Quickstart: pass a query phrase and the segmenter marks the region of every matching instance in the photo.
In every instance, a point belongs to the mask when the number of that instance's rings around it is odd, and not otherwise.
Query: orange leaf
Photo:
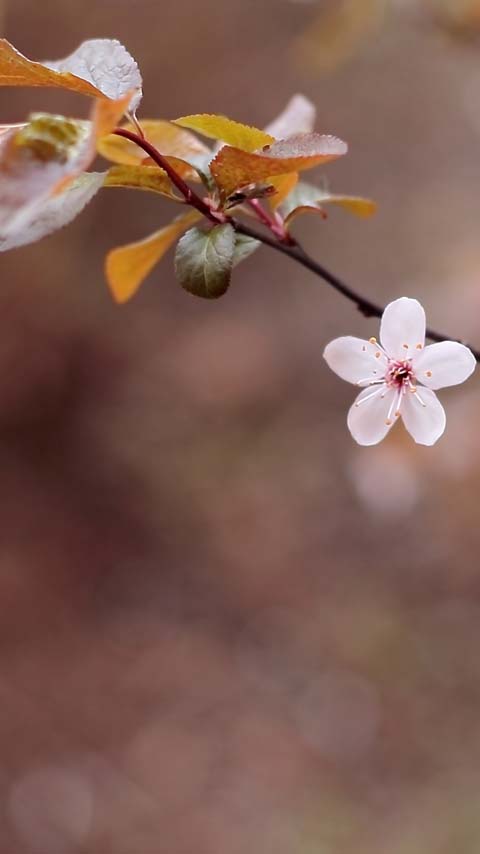
[[[250,153],[228,146],[222,148],[210,165],[211,171],[219,189],[222,199],[227,198],[239,187],[276,176],[307,169],[334,159],[346,153],[347,147],[345,143],[334,137],[312,133],[293,136],[288,139],[274,143],[261,153]]]
[[[115,165],[110,168],[105,175],[104,184],[105,187],[119,187],[139,189],[156,192],[178,202],[185,201],[175,193],[170,179],[164,171],[155,166],[133,166]]]
[[[144,120],[139,122],[146,139],[152,144],[164,155],[188,160],[199,156],[212,157],[209,149],[191,133],[164,120]],[[99,153],[107,159],[115,163],[130,165],[137,165],[145,159],[145,153],[130,140],[114,135],[110,135],[99,141],[98,148]],[[137,128],[131,122],[121,126],[131,132],[137,132]]]
[[[347,195],[342,195],[332,194],[325,198],[320,198],[318,203],[323,204],[327,203],[337,205],[343,208],[357,216],[363,218],[367,218],[375,214],[378,205],[372,200],[367,198]]]
[[[133,111],[140,101],[142,81],[136,62],[118,41],[106,39],[95,39],[84,42],[70,56],[58,61],[35,62],[22,55],[5,39],[0,39],[0,85],[10,86],[49,87],[61,88],[91,96],[118,100],[130,91],[129,108]]]
[[[274,210],[280,206],[297,184],[298,180],[298,173],[294,172],[270,178],[270,182],[276,190],[275,194],[269,199],[270,207]]]
[[[179,236],[191,225],[202,217],[196,210],[192,210],[178,218],[168,225],[153,234],[142,240],[111,250],[106,257],[105,270],[108,283],[113,296],[116,302],[123,303],[130,299],[136,292],[143,281]]]

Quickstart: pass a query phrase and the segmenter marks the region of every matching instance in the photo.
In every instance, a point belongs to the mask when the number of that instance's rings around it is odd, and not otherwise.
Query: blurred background
[[[325,343],[341,334],[375,335],[378,327],[312,275],[264,247],[241,266],[226,297],[211,303],[192,298],[175,284],[170,254],[129,304],[114,306],[103,279],[103,257],[110,247],[144,237],[172,216],[167,202],[146,194],[105,189],[69,228],[35,245],[0,256],[0,422],[0,854],[478,854],[480,847],[480,580],[478,380],[441,394],[448,416],[447,433],[433,450],[415,446],[399,425],[379,447],[360,449],[347,434],[346,413],[355,392],[329,371],[321,356]],[[48,0],[3,0],[2,33],[29,58],[63,58],[87,37],[117,37],[138,60],[146,84],[140,118],[169,118],[195,112],[220,112],[263,127],[300,90],[318,107],[318,129],[349,141],[350,155],[324,170],[333,191],[370,195],[380,204],[376,218],[364,223],[332,209],[326,222],[307,216],[295,226],[310,253],[382,304],[403,294],[421,299],[431,324],[480,346],[479,152],[480,144],[480,3],[475,0],[263,0],[175,0]],[[1,122],[20,121],[32,108],[86,116],[89,103],[69,93],[11,89],[0,92]]]

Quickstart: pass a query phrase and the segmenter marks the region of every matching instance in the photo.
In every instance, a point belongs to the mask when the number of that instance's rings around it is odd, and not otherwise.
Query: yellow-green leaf
[[[196,210],[192,210],[178,218],[168,225],[142,240],[111,250],[106,257],[105,270],[108,283],[113,296],[116,302],[123,303],[130,299],[136,292],[143,281],[179,236],[191,225],[202,217]]]
[[[210,165],[212,175],[219,189],[222,200],[229,197],[237,188],[255,182],[263,181],[277,175],[301,171],[332,160],[346,153],[347,147],[345,143],[334,137],[313,133],[309,134],[300,134],[266,147],[261,153],[251,153],[227,145],[222,148]]]
[[[252,152],[274,142],[274,137],[262,130],[239,123],[224,116],[209,114],[198,114],[182,117],[175,120],[175,124],[194,130],[209,138],[221,141],[244,151]]]
[[[166,173],[158,167],[152,166],[138,166],[116,165],[111,167],[105,175],[104,187],[117,187],[132,188],[156,192],[176,201],[183,202],[182,198],[174,192],[172,184]]]

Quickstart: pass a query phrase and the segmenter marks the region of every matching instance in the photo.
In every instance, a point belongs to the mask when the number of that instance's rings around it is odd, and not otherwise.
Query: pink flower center
[[[412,366],[411,360],[389,360],[387,370],[385,376],[385,382],[390,388],[394,388],[398,390],[406,390],[409,388],[415,387],[415,377]]]

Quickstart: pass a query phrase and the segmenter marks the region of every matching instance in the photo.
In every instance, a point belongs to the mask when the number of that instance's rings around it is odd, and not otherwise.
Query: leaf
[[[234,260],[235,242],[235,231],[228,222],[214,227],[206,233],[197,227],[190,229],[178,242],[175,258],[175,271],[182,287],[190,293],[205,298],[217,298],[223,295],[228,288]]]
[[[182,177],[197,179],[196,169],[206,169],[211,158],[211,153],[207,146],[188,131],[180,128],[167,121],[159,120],[143,120],[140,124],[147,140],[152,144],[165,156],[177,158],[175,164]],[[107,159],[117,164],[138,165],[147,161],[145,152],[131,141],[119,136],[112,134],[99,140],[97,148],[99,153]],[[132,123],[121,125],[126,129],[136,133],[137,129]]]
[[[270,199],[269,203],[272,210],[276,210],[285,200],[296,186],[298,181],[298,172],[294,172],[270,178],[270,180],[276,192]]]
[[[233,267],[236,267],[240,263],[245,260],[261,246],[261,241],[242,234],[235,234],[235,243],[233,257]]]
[[[106,257],[105,267],[106,277],[115,302],[122,303],[130,299],[136,292],[143,281],[153,268],[161,259],[175,241],[186,229],[200,218],[200,214],[196,211],[192,210],[176,219],[171,223],[153,234],[139,241],[111,250]]]
[[[98,100],[94,105],[91,121],[82,121],[41,113],[33,114],[27,124],[13,128],[0,135],[0,178],[2,189],[0,200],[0,239],[5,247],[30,241],[22,236],[22,232],[41,215],[43,205],[53,196],[62,194],[75,179],[88,168],[95,154],[96,136],[107,128],[111,129],[125,109],[127,95],[118,101]]]
[[[175,124],[192,129],[210,138],[221,141],[244,151],[252,152],[275,141],[273,136],[259,129],[239,123],[223,116],[210,114],[198,114],[187,116],[174,120]]]
[[[117,165],[110,168],[105,174],[104,187],[119,187],[139,189],[156,192],[178,202],[185,201],[175,193],[171,182],[166,173],[157,167],[143,166],[127,166]]]
[[[127,51],[117,40],[103,39],[86,40],[69,57],[56,61],[33,62],[19,52],[5,39],[0,39],[0,85],[9,86],[46,87],[62,88],[90,96],[101,97],[117,100],[130,92],[129,107],[133,112],[140,102],[142,95],[142,79],[136,62]]]
[[[334,137],[314,133],[296,135],[287,140],[276,142],[261,152],[251,153],[228,146],[222,148],[210,165],[211,171],[219,189],[222,200],[229,197],[237,188],[250,183],[262,181],[275,176],[307,169],[334,159],[346,153],[347,147],[345,143]]]
[[[332,194],[327,197],[323,197],[319,199],[321,204],[333,204],[341,207],[353,214],[361,218],[368,218],[376,213],[377,207],[376,202],[368,198],[349,195],[342,195]]]
[[[374,214],[376,210],[376,203],[369,199],[355,196],[333,194],[304,182],[300,182],[290,194],[282,206],[282,214],[285,219],[285,225],[288,227],[296,216],[305,213],[315,213],[325,216],[322,205],[327,204],[335,204],[360,217],[366,218]]]
[[[282,112],[265,128],[265,132],[277,139],[283,139],[294,134],[312,132],[314,127],[316,116],[316,109],[314,105],[308,98],[301,94],[296,94],[291,98]]]
[[[43,202],[28,213],[20,227],[7,237],[0,237],[0,251],[5,251],[37,241],[71,222],[83,209],[87,205],[103,184],[104,173],[85,173],[80,176],[61,194],[55,195]]]
[[[14,231],[18,225],[18,217],[22,218],[31,207],[54,193],[68,175],[73,180],[79,172],[83,171],[89,161],[91,122],[70,120],[63,117],[35,113],[28,124],[23,128],[3,134],[0,138],[0,177],[2,188],[0,203],[0,227],[5,235]]]

